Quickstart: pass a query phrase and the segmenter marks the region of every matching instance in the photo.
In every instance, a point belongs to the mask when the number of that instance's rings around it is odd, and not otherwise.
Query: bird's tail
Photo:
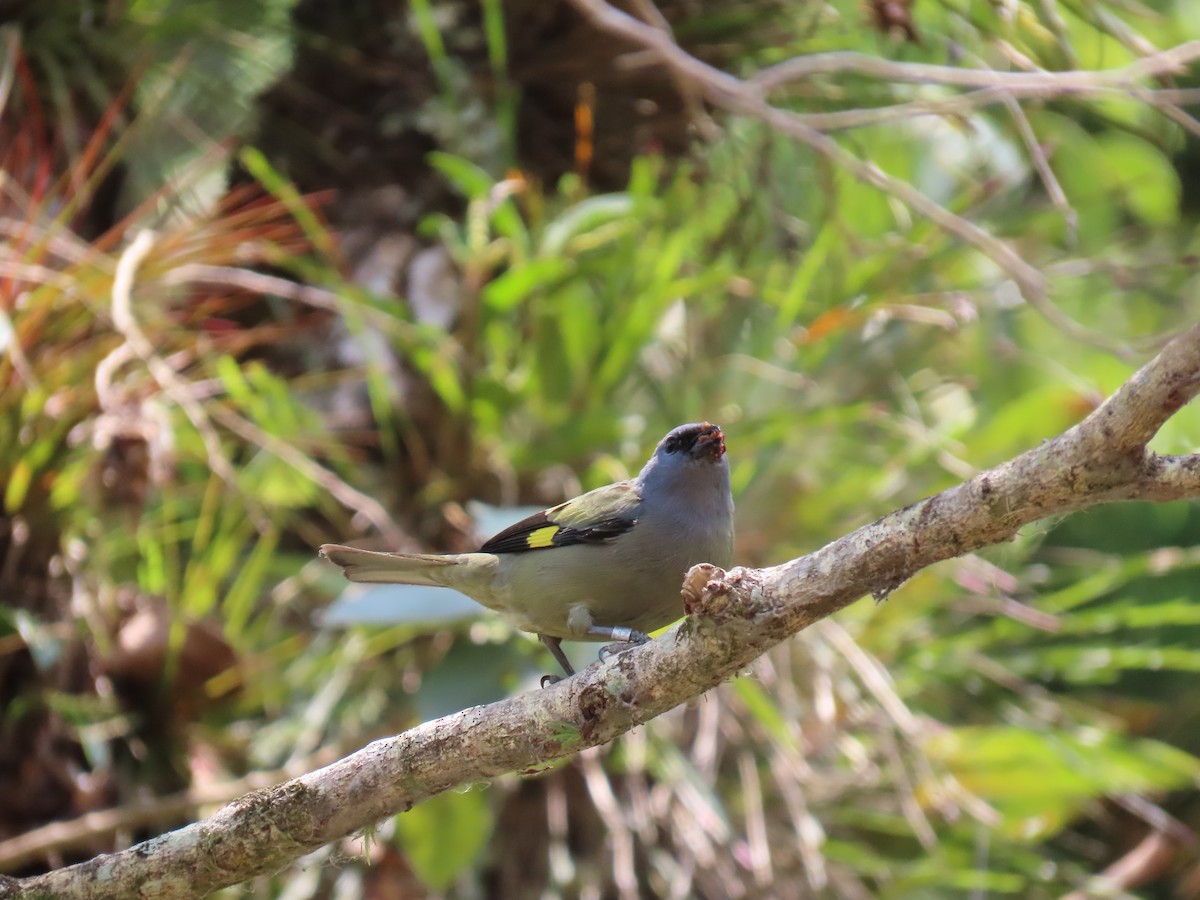
[[[320,547],[319,554],[342,568],[347,579],[354,582],[408,584],[452,587],[468,592],[474,583],[486,581],[492,576],[496,558],[490,554],[459,554],[443,555],[392,553],[364,550],[336,544],[325,544]]]

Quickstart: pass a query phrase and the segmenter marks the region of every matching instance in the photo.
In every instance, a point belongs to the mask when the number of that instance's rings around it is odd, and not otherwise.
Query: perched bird
[[[478,552],[446,555],[385,553],[326,543],[319,554],[342,568],[347,579],[357,582],[432,585],[454,588],[501,615],[516,628],[536,634],[569,676],[575,674],[561,647],[561,640],[642,643],[649,633],[682,615],[681,587],[685,573],[695,564],[707,562],[728,568],[733,553],[733,505],[724,437],[720,427],[705,422],[678,426],[664,438],[636,478],[601,487],[510,526],[486,542]]]

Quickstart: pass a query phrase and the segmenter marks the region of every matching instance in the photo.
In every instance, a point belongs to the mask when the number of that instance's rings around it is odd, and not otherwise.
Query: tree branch
[[[533,768],[607,742],[722,683],[775,644],[868,594],[882,599],[924,566],[1011,539],[1023,524],[1109,501],[1136,499],[1164,501],[1200,496],[1200,454],[1163,458],[1145,447],[1159,427],[1200,392],[1200,325],[1174,340],[1081,423],[1059,436],[964,483],[891,514],[807,556],[769,569],[723,571],[707,565],[692,569],[683,588],[686,619],[663,638],[612,657],[555,686],[453,714],[371,744],[336,763],[283,784],[245,795],[202,821],[122,851],[26,880],[0,879],[0,897],[113,898],[153,894],[158,898],[191,898],[277,870],[311,850],[365,828],[447,789]]]
[[[854,73],[882,81],[933,84],[969,88],[1002,88],[1049,97],[1106,89],[1139,89],[1139,83],[1149,78],[1172,74],[1184,74],[1191,63],[1200,58],[1200,41],[1192,41],[1143,57],[1124,67],[1100,71],[1032,72],[1005,72],[896,61],[849,51],[838,51],[795,57],[766,68],[750,81],[760,90],[767,93],[787,83],[820,75]]]

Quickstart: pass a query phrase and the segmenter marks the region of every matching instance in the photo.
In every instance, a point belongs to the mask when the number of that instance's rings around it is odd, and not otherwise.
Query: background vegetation
[[[415,722],[531,687],[547,664],[539,648],[490,618],[445,624],[438,599],[371,592],[321,613],[345,586],[312,552],[325,540],[469,550],[515,505],[546,504],[634,472],[669,426],[706,417],[727,429],[738,510],[738,562],[753,566],[785,560],[1023,450],[1079,420],[1167,334],[1196,318],[1200,164],[1190,71],[1143,86],[1177,91],[1169,109],[1118,92],[966,109],[835,132],[841,145],[1011,244],[1047,277],[1063,324],[1028,304],[992,260],[767,125],[705,109],[697,94],[559,4],[466,0],[389,9],[357,2],[75,4],[0,2],[0,530],[0,865],[11,874],[36,872],[173,828],[266,779],[306,769]],[[1048,897],[1083,888],[1161,898],[1199,895],[1200,510],[1183,505],[1110,507],[1025,533],[1012,546],[926,571],[880,606],[867,601],[805,632],[699,703],[560,767],[437,798],[252,889],[263,896],[625,896]],[[1188,2],[888,3],[713,0],[659,4],[681,46],[741,77],[797,55],[852,49],[876,58],[978,68],[1110,69],[1200,35]],[[807,77],[772,99],[807,114],[952,98],[952,89],[845,75]],[[1155,447],[1180,453],[1200,446],[1200,413],[1175,417]],[[108,808],[116,812],[50,832],[30,830]]]

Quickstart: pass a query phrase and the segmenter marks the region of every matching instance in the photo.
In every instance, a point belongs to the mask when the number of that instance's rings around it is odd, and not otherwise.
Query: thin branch
[[[879,704],[888,714],[897,727],[908,739],[918,734],[920,729],[917,719],[894,688],[891,677],[879,661],[861,648],[851,635],[837,623],[831,620],[822,622],[821,636],[842,655]]]
[[[16,280],[29,282],[35,284],[52,286],[61,291],[65,291],[75,287],[77,282],[71,276],[60,271],[45,266],[0,260],[0,276]]]
[[[1151,831],[1134,847],[1104,870],[1100,875],[1090,880],[1085,889],[1073,891],[1063,896],[1062,900],[1086,900],[1091,897],[1128,895],[1128,892],[1161,876],[1171,865],[1177,851],[1177,846],[1168,836],[1156,831]]]
[[[992,104],[1025,99],[1049,99],[1060,95],[1055,92],[1048,92],[1043,89],[993,86],[946,97],[924,98],[873,108],[839,110],[817,113],[796,113],[797,119],[810,128],[827,132],[882,124],[927,115],[949,116],[962,115]],[[1072,90],[1070,94],[1073,98],[1110,97],[1132,97],[1155,107],[1177,109],[1178,105],[1200,103],[1200,89],[1170,90],[1138,90],[1098,86],[1093,88]],[[1194,125],[1180,122],[1194,133]]]
[[[1157,108],[1161,109],[1166,116],[1193,135],[1200,137],[1200,120],[1186,113],[1176,105],[1164,103],[1151,103]]]
[[[764,888],[769,887],[774,879],[768,828],[764,812],[763,791],[758,774],[757,761],[752,753],[747,749],[738,753],[738,771],[741,784],[740,793],[745,805],[744,815],[750,868],[757,887]]]
[[[3,54],[0,58],[0,115],[4,112],[7,106],[14,80],[17,60],[20,54],[21,38],[21,31],[17,27],[7,26],[0,30],[0,41],[3,45]],[[0,173],[1,182],[8,173]]]
[[[594,806],[605,826],[612,846],[612,867],[613,881],[622,900],[640,897],[636,866],[636,840],[626,820],[620,802],[613,792],[611,783],[595,751],[581,754],[581,770]]]
[[[11,248],[17,245],[36,244],[48,254],[56,257],[64,263],[78,265],[97,262],[92,258],[90,246],[76,236],[65,230],[54,226],[44,227],[36,223],[20,219],[0,216],[0,235],[9,239],[11,243],[2,249],[9,252],[10,258],[19,258],[11,255]],[[17,189],[13,182],[0,179],[0,187]],[[22,205],[28,205],[33,201],[24,194],[21,198]]]
[[[1078,225],[1078,214],[1072,207],[1059,183],[1023,108],[1014,96],[1010,94],[1004,98],[1004,105],[1012,117],[1032,163],[1055,209],[1059,211],[1067,225],[1073,241],[1077,233]]]
[[[1107,70],[1010,72],[895,61],[854,52],[838,51],[791,58],[762,71],[748,82],[760,91],[767,93],[789,82],[820,75],[837,74],[856,74],[887,82],[925,83],[967,88],[1007,88],[1011,90],[1041,91],[1043,96],[1062,96],[1078,91],[1088,91],[1103,88],[1134,88],[1142,81],[1170,74],[1184,74],[1189,64],[1200,58],[1200,39],[1145,56],[1124,67]],[[594,6],[593,0],[572,0],[578,5]]]
[[[375,327],[390,331],[403,331],[412,327],[393,315],[364,304],[352,304],[340,295],[332,291],[310,285],[300,284],[287,279],[242,268],[192,263],[175,267],[162,277],[165,284],[206,284],[237,288],[251,292],[266,295],[272,294],[319,309],[344,314],[348,306],[353,306],[356,315],[360,315]]]
[[[700,134],[709,139],[715,138],[720,130],[705,109],[696,88],[686,79],[674,76],[674,84],[681,97],[688,119],[697,129]],[[651,0],[632,0],[631,4],[633,9],[643,21],[659,30],[667,37],[673,40],[673,32],[667,19]]]
[[[25,880],[0,880],[0,897],[113,898],[135,896],[152,883],[156,898],[191,898],[277,870],[306,853],[451,788],[541,766],[611,740],[731,678],[774,645],[866,595],[884,598],[923,567],[1011,539],[1024,524],[1117,499],[1179,499],[1200,497],[1200,454],[1161,458],[1145,446],[1166,420],[1200,393],[1200,325],[1172,341],[1086,419],[1063,434],[964,483],[891,514],[807,556],[770,568],[723,571],[704,564],[689,572],[683,590],[686,619],[664,637],[609,658],[556,685],[427,722],[397,736],[373,742],[347,758],[286,783],[246,795],[202,821],[123,851]]]

